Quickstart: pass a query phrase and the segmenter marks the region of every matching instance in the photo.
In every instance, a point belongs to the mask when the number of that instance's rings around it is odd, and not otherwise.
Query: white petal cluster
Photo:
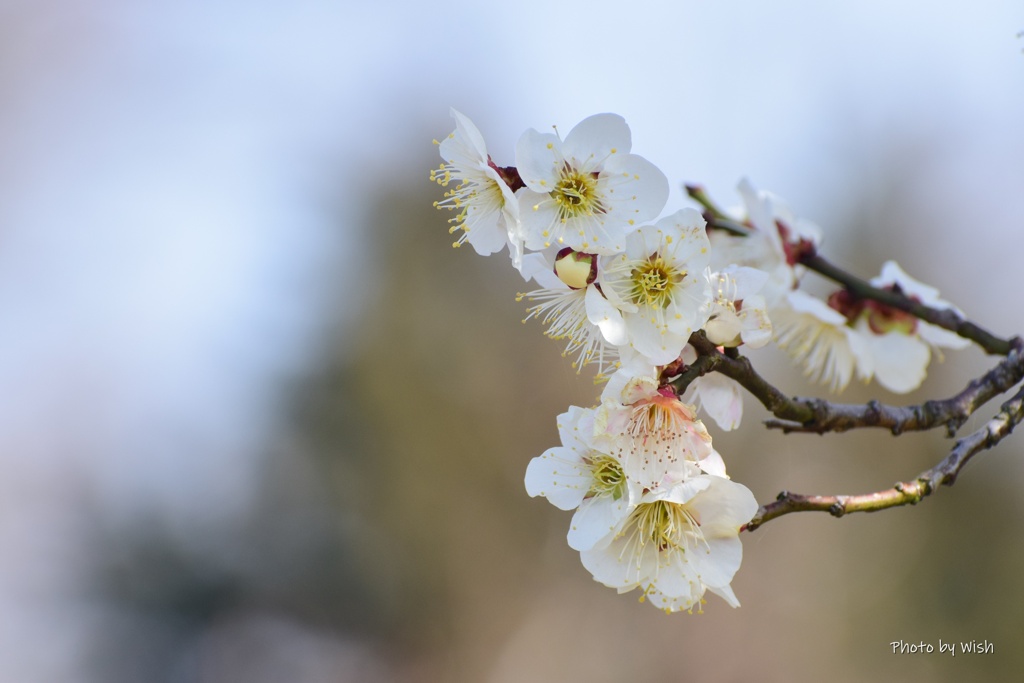
[[[746,266],[758,269],[769,275],[762,287],[762,293],[770,307],[789,291],[797,287],[802,270],[794,261],[801,250],[819,245],[821,241],[821,231],[818,226],[797,216],[782,199],[771,193],[757,190],[748,179],[742,179],[737,189],[744,203],[744,208],[736,212],[738,219],[750,229],[749,235],[739,236],[718,232],[711,235],[713,250],[712,268],[720,271],[731,266]]]
[[[643,157],[631,153],[631,132],[622,117],[601,113],[583,120],[565,138],[528,129],[516,145],[516,167],[500,168],[490,159],[478,130],[465,116],[453,110],[457,128],[439,146],[445,163],[431,175],[440,184],[458,183],[436,206],[459,211],[451,221],[462,233],[456,245],[469,241],[480,254],[497,253],[507,244],[513,263],[525,279],[537,282],[537,288],[519,295],[530,304],[527,317],[541,320],[547,336],[563,341],[576,369],[594,363],[600,379],[626,355],[637,355],[652,365],[666,365],[678,358],[691,333],[704,325],[712,315],[727,325],[725,307],[740,311],[735,291],[731,299],[715,299],[707,270],[712,258],[704,217],[693,209],[683,209],[655,222],[668,197],[668,183],[663,173]],[[745,330],[741,343],[755,344],[770,326],[761,304],[754,299],[736,323]]]
[[[693,409],[672,396],[649,391],[649,383],[638,377],[628,379],[619,396],[638,399],[632,404],[618,404],[611,398],[598,410],[573,407],[558,419],[562,446],[549,449],[529,463],[524,483],[530,496],[543,496],[560,509],[575,510],[567,536],[568,545],[581,553],[582,562],[598,581],[621,592],[641,589],[643,599],[670,613],[699,606],[707,589],[721,596],[732,606],[740,605],[730,585],[743,557],[738,534],[759,508],[749,489],[728,479],[720,456],[711,447],[711,438],[698,420],[693,420]]]
[[[596,412],[597,439],[602,443],[611,444],[620,452],[626,474],[643,489],[654,489],[669,482],[683,480],[696,468],[705,470],[705,462],[714,463],[712,438],[696,415],[694,407],[683,402],[668,388],[660,386],[655,368],[648,367],[637,373],[634,365],[621,368],[612,376],[602,395],[602,402]]]
[[[566,539],[596,580],[621,592],[639,589],[644,599],[669,612],[699,608],[707,590],[738,606],[731,584],[743,556],[738,533],[759,509],[751,491],[730,479],[698,410],[725,431],[739,427],[744,407],[739,384],[715,372],[692,379],[680,397],[671,382],[698,358],[690,338],[696,331],[728,357],[737,347],[758,348],[774,341],[795,359],[808,377],[838,392],[856,376],[900,393],[919,387],[934,349],[965,347],[966,340],[903,312],[842,290],[824,301],[801,290],[802,258],[815,253],[822,239],[819,227],[797,216],[782,200],[744,180],[737,187],[744,206],[732,214],[731,232],[709,231],[703,214],[689,207],[659,218],[668,200],[668,180],[649,160],[632,153],[630,129],[618,114],[599,114],[583,120],[565,136],[528,129],[518,140],[514,166],[500,167],[489,156],[481,134],[469,119],[452,109],[456,129],[438,146],[443,162],[430,177],[449,190],[435,206],[454,211],[452,232],[460,232],[455,247],[468,242],[482,256],[508,248],[512,264],[533,287],[518,297],[527,303],[526,320],[537,319],[548,337],[562,341],[574,367],[595,366],[599,380],[608,380],[597,407],[572,407],[557,419],[560,442],[530,462],[524,479],[528,493],[573,513]],[[934,289],[909,277],[891,261],[871,283],[936,308],[953,308]]]
[[[564,510],[575,510],[567,538],[570,546],[577,550],[587,550],[616,529],[628,513],[632,494],[619,455],[595,442],[593,411],[571,406],[570,410],[558,417],[558,427],[562,446],[549,449],[531,461],[527,469],[525,483],[529,495],[546,497],[553,505]]]
[[[733,608],[740,605],[731,587],[731,582],[742,561],[742,545],[738,537],[739,530],[756,512],[757,504],[748,488],[727,479],[710,475],[697,475],[674,485],[644,492],[614,533],[581,554],[581,561],[599,582],[623,592],[639,588],[652,604],[668,612],[691,609],[700,603],[705,592],[709,590],[726,600]]]
[[[884,387],[895,393],[906,393],[919,387],[925,376],[932,352],[941,348],[962,349],[970,345],[968,340],[944,329],[912,317],[908,314],[869,303],[864,312],[854,321],[855,328],[865,341],[864,348],[858,359],[858,376],[866,382],[873,377]],[[938,310],[951,309],[962,315],[958,308],[939,298],[937,289],[924,284],[907,275],[894,260],[884,264],[879,276],[870,280],[873,286],[884,289],[896,289],[912,299]]]
[[[747,237],[718,233],[712,235],[712,268],[718,268],[718,276],[750,266],[768,274],[760,292],[766,323],[759,334],[771,329],[775,341],[801,365],[806,376],[838,392],[846,387],[854,375],[865,382],[874,379],[891,392],[904,393],[917,389],[923,381],[933,352],[941,348],[964,349],[969,341],[946,330],[917,319],[911,315],[873,301],[855,301],[849,292],[837,292],[827,303],[798,289],[803,270],[797,261],[803,252],[816,250],[821,241],[821,230],[815,224],[800,218],[777,196],[756,189],[745,179],[738,188],[745,205],[737,218],[751,230]],[[871,283],[875,287],[896,291],[933,308],[959,310],[938,297],[938,290],[912,279],[892,260]],[[726,317],[722,326],[714,313],[706,328],[710,340],[728,346],[726,339],[736,328],[736,321]],[[751,347],[756,347],[755,337],[740,335],[740,340]],[[754,303],[744,299],[745,307]]]

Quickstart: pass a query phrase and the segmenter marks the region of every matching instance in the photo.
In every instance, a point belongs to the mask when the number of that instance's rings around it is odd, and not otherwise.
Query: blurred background
[[[571,404],[590,405],[598,393],[587,374],[578,377],[514,299],[524,284],[504,259],[453,249],[427,171],[440,162],[431,141],[452,131],[449,106],[474,119],[498,165],[512,164],[515,141],[525,128],[568,130],[590,113],[616,111],[633,127],[633,149],[663,169],[674,187],[666,213],[685,206],[682,182],[702,183],[725,205],[739,204],[734,185],[746,175],[822,226],[831,258],[868,277],[890,257],[999,335],[1024,333],[1019,280],[1024,234],[1024,18],[1021,3],[817,2],[539,3],[176,2],[6,0],[0,3],[0,397],[0,683],[411,682],[857,680],[896,676],[908,681],[1004,680],[1024,668],[1024,635],[1023,440],[1014,437],[971,462],[957,483],[919,506],[836,520],[822,514],[789,515],[745,537],[745,561],[733,585],[744,607],[734,611],[712,596],[703,615],[666,615],[594,583],[563,539],[570,515],[526,496],[521,480],[528,460],[558,442],[554,419]],[[733,476],[766,502],[783,488],[806,493],[864,493],[912,477],[941,458],[953,444],[937,434],[779,435],[759,427],[765,412],[751,402],[739,433],[712,432]],[[842,400],[914,401],[953,394],[993,361],[974,349],[946,354],[917,395],[895,398],[876,386],[852,388]],[[893,655],[891,641],[938,643],[993,642],[993,655]],[[789,393],[825,395],[769,351],[754,360]],[[965,428],[997,410],[998,400]]]

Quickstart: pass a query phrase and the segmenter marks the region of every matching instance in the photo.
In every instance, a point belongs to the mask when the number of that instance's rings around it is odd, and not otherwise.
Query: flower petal
[[[588,320],[599,328],[604,338],[608,343],[618,346],[628,344],[628,332],[621,314],[601,293],[596,286],[591,285],[587,287],[585,302]]]
[[[588,117],[575,126],[566,137],[561,149],[567,159],[574,159],[587,166],[604,162],[610,155],[620,154],[625,155],[629,153],[631,148],[631,132],[623,117],[609,112]]]
[[[546,193],[552,190],[558,177],[558,170],[563,161],[560,147],[562,143],[556,135],[540,133],[532,128],[523,133],[516,145],[516,164],[520,177],[529,189],[539,193]]]
[[[629,512],[628,496],[624,495],[617,500],[608,494],[588,498],[583,501],[573,516],[567,536],[568,545],[577,551],[590,550],[608,535],[614,534],[616,529]]]
[[[590,471],[580,459],[576,452],[567,448],[555,447],[547,450],[540,456],[533,458],[527,468],[524,482],[528,493],[532,497],[541,496],[547,498],[553,505],[563,510],[572,510],[580,505],[591,486],[592,476]]]
[[[699,401],[700,407],[723,431],[730,431],[738,427],[742,419],[743,407],[742,395],[736,382],[728,378],[715,373],[711,373],[695,380],[690,386],[694,386],[694,400]]]
[[[885,388],[895,393],[907,393],[919,387],[926,375],[926,369],[931,356],[929,346],[919,338],[898,332],[892,332],[882,335],[872,334],[865,321],[859,321],[858,327],[866,341],[873,361],[874,377]]]

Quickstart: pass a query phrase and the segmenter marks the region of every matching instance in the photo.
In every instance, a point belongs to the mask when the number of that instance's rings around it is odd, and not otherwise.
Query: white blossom
[[[576,550],[587,550],[614,530],[630,509],[630,490],[620,461],[614,450],[603,447],[594,440],[593,410],[573,406],[558,418],[558,427],[562,446],[549,449],[529,463],[525,478],[526,489],[530,496],[543,496],[561,510],[575,510],[567,537],[569,545]]]
[[[452,225],[450,232],[462,231],[453,246],[457,247],[468,241],[480,255],[489,255],[498,252],[508,243],[514,266],[519,267],[523,251],[523,240],[519,218],[519,205],[511,189],[502,178],[488,155],[483,138],[476,126],[464,115],[452,108],[451,113],[456,122],[456,129],[437,145],[444,163],[431,172],[431,179],[445,188],[455,182],[454,188],[445,192],[444,199],[434,203],[435,207],[458,211],[449,221]]]
[[[603,313],[608,321],[606,328],[618,330],[620,325],[626,328],[630,347],[653,365],[664,365],[676,359],[693,331],[703,326],[710,312],[711,286],[704,273],[710,259],[710,248],[703,217],[693,209],[683,209],[651,225],[645,225],[627,238],[625,251],[607,261],[597,279],[608,303]]]
[[[734,347],[744,344],[752,348],[759,348],[767,344],[772,338],[772,328],[764,298],[758,293],[768,280],[768,273],[750,267],[734,265],[708,275],[713,297],[707,323],[703,326],[708,339],[717,345]]]
[[[591,549],[581,552],[581,560],[597,581],[623,592],[638,588],[657,606],[668,612],[690,609],[700,602],[706,590],[712,590],[734,607],[739,605],[730,584],[742,561],[742,545],[738,537],[740,528],[756,514],[758,506],[751,492],[743,485],[713,475],[698,475],[670,487],[653,490],[644,494],[612,535]]]
[[[952,332],[918,319],[910,314],[873,301],[863,301],[852,325],[866,341],[857,357],[857,375],[867,382],[873,377],[885,388],[896,393],[906,393],[918,388],[924,380],[933,349],[945,348],[962,349],[969,345],[969,341]],[[910,277],[893,260],[884,264],[880,275],[870,281],[874,287],[897,291],[934,309],[950,309],[961,315],[960,310],[938,297],[939,291]]]
[[[738,236],[715,230],[711,236],[713,251],[712,269],[721,270],[731,265],[752,267],[768,273],[768,279],[764,286],[763,293],[770,310],[778,300],[795,287],[802,272],[796,261],[801,249],[816,248],[822,241],[821,229],[812,222],[799,218],[782,199],[767,191],[758,191],[747,178],[743,178],[737,188],[744,203],[744,208],[737,212],[738,220],[752,229],[748,236]]]
[[[563,140],[556,134],[546,134],[530,129],[523,134],[516,147],[516,158],[519,175],[526,186],[518,195],[527,249],[538,250],[554,245],[594,254],[612,254],[624,249],[626,235],[641,222],[655,218],[663,208],[668,196],[668,182],[663,173],[643,157],[631,153],[631,134],[623,118],[614,114],[598,114],[581,121]]]
[[[619,452],[627,477],[641,489],[654,489],[685,479],[700,469],[713,468],[716,472],[724,474],[724,465],[715,460],[711,436],[696,415],[695,408],[681,401],[670,388],[659,388],[656,368],[644,367],[635,361],[626,364],[612,375],[602,395],[602,402],[595,415],[595,438],[598,443],[614,443]]]

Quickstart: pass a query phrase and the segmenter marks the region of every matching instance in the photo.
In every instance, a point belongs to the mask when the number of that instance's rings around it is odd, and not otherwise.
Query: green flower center
[[[913,335],[917,332],[918,324],[917,318],[911,314],[873,301],[866,301],[863,316],[867,319],[870,329],[876,334],[882,335],[893,332],[909,335]]]
[[[611,456],[594,453],[588,460],[592,468],[592,474],[593,478],[591,487],[586,496],[611,495],[614,500],[619,500],[624,494],[626,479],[620,464]]]
[[[637,526],[642,543],[650,542],[655,544],[659,551],[677,547],[683,549],[678,543],[686,522],[681,506],[677,504],[659,500],[652,503],[642,504],[637,508]]]
[[[559,217],[563,222],[569,219],[606,212],[597,189],[597,175],[590,173],[583,173],[566,164],[556,185],[555,190],[550,193],[558,206]]]
[[[649,503],[643,503],[637,506],[632,518],[636,526],[637,538],[641,546],[651,542],[659,552],[674,550],[685,552],[691,544],[695,545],[706,544],[697,513],[686,505],[662,500]]]
[[[661,256],[657,254],[649,257],[647,261],[632,269],[631,274],[632,286],[630,295],[634,304],[655,308],[667,308],[673,297],[674,289],[681,284],[687,273],[683,270],[678,270]]]

